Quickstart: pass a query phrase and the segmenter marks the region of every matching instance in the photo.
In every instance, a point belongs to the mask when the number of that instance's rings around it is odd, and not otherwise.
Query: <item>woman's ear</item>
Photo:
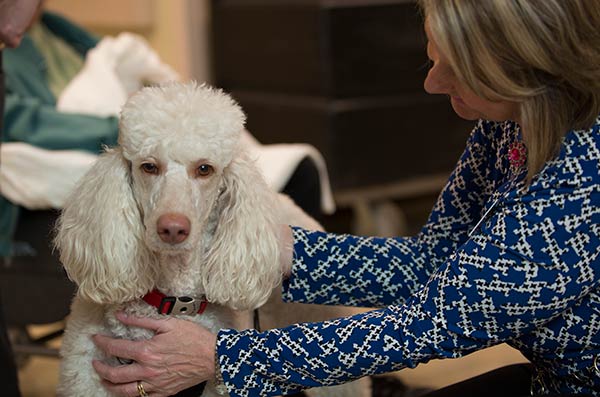
[[[225,305],[238,310],[255,308],[265,303],[275,286],[281,281],[282,273],[279,261],[278,224],[276,220],[277,211],[275,206],[276,194],[270,190],[254,163],[243,154],[233,160],[224,171],[224,187],[217,205],[218,217],[215,234],[205,258],[205,265],[202,269],[202,279],[206,296],[209,301]]]
[[[125,302],[141,296],[154,287],[156,271],[152,256],[144,244],[142,216],[134,198],[131,183],[130,164],[122,155],[121,150],[117,148],[104,152],[80,181],[68,198],[56,227],[55,247],[59,250],[61,261],[69,276],[78,286],[78,295],[87,300],[102,304]]]

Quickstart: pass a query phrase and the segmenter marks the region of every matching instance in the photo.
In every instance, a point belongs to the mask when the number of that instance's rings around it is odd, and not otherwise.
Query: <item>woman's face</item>
[[[459,80],[450,66],[444,55],[440,53],[426,21],[425,24],[425,29],[428,41],[427,48],[427,55],[433,64],[430,69],[424,83],[424,87],[425,91],[431,94],[445,94],[450,97],[452,106],[455,112],[462,118],[469,120],[485,119],[495,121],[513,120],[517,122],[518,108],[517,103],[505,101],[490,101],[478,96]]]

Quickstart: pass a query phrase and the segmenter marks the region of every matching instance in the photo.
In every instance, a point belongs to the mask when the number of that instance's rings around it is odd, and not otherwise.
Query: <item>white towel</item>
[[[177,73],[167,65],[162,63],[155,51],[150,47],[143,37],[128,32],[119,34],[116,38],[106,37],[101,40],[98,45],[87,53],[84,65],[82,69],[63,91],[57,101],[57,109],[62,112],[81,113],[103,116],[117,115],[129,96],[141,88],[147,83],[152,83],[156,84],[179,79]]]
[[[31,209],[61,208],[68,194],[77,182],[85,173],[97,158],[97,156],[83,151],[58,151],[41,149],[25,143],[12,142],[14,143],[3,143],[0,147],[0,193],[12,202]]]

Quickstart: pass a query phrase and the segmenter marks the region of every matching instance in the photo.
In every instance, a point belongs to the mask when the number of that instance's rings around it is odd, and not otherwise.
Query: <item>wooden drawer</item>
[[[426,72],[425,42],[421,18],[413,1],[323,1],[213,0],[213,26],[214,68],[217,84],[226,89],[251,90],[342,98],[360,96],[388,95],[402,93],[420,93]]]

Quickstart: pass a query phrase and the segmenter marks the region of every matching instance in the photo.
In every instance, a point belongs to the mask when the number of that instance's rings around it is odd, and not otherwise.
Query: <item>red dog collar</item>
[[[159,309],[157,313],[166,315],[173,314],[194,315],[203,313],[208,305],[207,301],[203,299],[197,299],[185,296],[181,297],[166,296],[166,295],[155,289],[147,294],[142,298],[145,302]]]

